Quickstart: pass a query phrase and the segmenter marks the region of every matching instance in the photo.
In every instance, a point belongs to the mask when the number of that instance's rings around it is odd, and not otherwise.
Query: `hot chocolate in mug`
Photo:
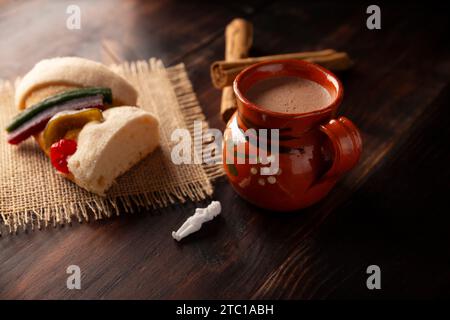
[[[224,134],[223,153],[224,168],[229,181],[238,194],[250,202],[262,208],[280,211],[291,211],[309,206],[324,198],[342,176],[356,165],[362,152],[362,143],[359,131],[351,121],[345,117],[333,118],[343,98],[343,87],[337,77],[329,71],[317,65],[299,60],[280,60],[260,63],[251,66],[242,71],[235,79],[233,87],[237,101],[238,109],[229,121]],[[249,99],[249,91],[256,85],[264,89],[262,82],[283,77],[290,78],[294,77],[305,79],[304,83],[314,82],[310,89],[318,85],[325,90],[329,98],[324,105],[316,109],[291,108],[289,112],[280,112],[275,108],[268,108],[257,104]],[[265,132],[269,132],[266,144],[256,143],[260,137],[252,138],[252,134],[260,135]],[[287,95],[296,92],[278,91],[279,99],[294,102]],[[275,170],[267,170],[269,158],[273,162],[275,156],[278,161]],[[271,129],[278,129],[276,142],[270,134]],[[305,93],[309,100],[314,99],[314,91]],[[277,145],[278,153],[271,154],[273,142]],[[295,83],[289,83],[291,91],[295,89]],[[269,156],[264,158],[261,154]]]

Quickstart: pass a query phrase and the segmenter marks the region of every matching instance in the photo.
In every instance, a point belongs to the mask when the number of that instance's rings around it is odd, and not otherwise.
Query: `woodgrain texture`
[[[449,188],[449,138],[450,64],[448,7],[441,4],[382,4],[382,30],[371,31],[366,28],[366,5],[325,2],[242,2],[221,4],[171,1],[78,1],[82,10],[82,30],[70,31],[65,28],[65,9],[70,2],[37,0],[24,2],[1,1],[0,9],[0,78],[12,78],[23,73],[42,58],[60,55],[77,55],[104,61],[144,59],[153,56],[161,57],[167,66],[184,61],[210,126],[224,129],[219,113],[220,91],[213,88],[209,79],[209,63],[223,57],[224,44],[223,29],[232,18],[240,16],[250,20],[255,27],[252,56],[331,48],[348,52],[355,61],[353,70],[340,75],[346,91],[340,113],[352,119],[362,131],[364,142],[363,156],[358,167],[343,179],[326,199],[311,208],[288,214],[273,213],[255,208],[239,198],[224,179],[217,181],[214,198],[222,202],[223,215],[180,244],[169,236],[194,210],[195,204],[178,205],[159,211],[124,214],[113,219],[0,238],[0,298],[126,299],[221,298],[428,298],[450,296],[450,243],[447,195]],[[369,291],[366,287],[366,267],[372,264],[380,265],[382,272],[382,291]],[[65,269],[72,264],[79,265],[82,271],[82,290],[67,290]]]

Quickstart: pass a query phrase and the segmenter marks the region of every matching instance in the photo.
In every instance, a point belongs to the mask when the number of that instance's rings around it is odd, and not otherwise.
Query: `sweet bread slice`
[[[62,57],[40,61],[30,72],[25,75],[16,89],[15,102],[17,107],[24,110],[16,116],[6,128],[8,142],[14,145],[18,144],[33,136],[41,149],[48,155],[57,172],[87,190],[103,196],[117,177],[124,173],[154,150],[159,145],[159,131],[157,117],[135,106],[137,102],[138,93],[129,82],[100,63],[77,57]]]
[[[88,191],[101,195],[111,186],[116,178],[124,173],[154,150],[159,145],[159,136],[158,121],[153,115],[136,107],[124,106],[109,109],[103,112],[104,122],[90,122],[83,127],[78,135],[76,152],[68,160],[68,168],[73,177],[73,181]]]

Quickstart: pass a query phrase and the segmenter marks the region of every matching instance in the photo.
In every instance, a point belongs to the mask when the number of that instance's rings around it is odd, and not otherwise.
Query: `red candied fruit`
[[[61,139],[51,145],[50,150],[50,159],[53,166],[60,172],[67,174],[69,174],[69,171],[67,161],[68,156],[74,154],[77,148],[77,144],[75,140],[69,139]]]

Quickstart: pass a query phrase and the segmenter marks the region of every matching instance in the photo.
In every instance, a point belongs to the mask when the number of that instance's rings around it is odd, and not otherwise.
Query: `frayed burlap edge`
[[[21,230],[25,232],[39,230],[51,226],[55,227],[69,225],[74,221],[81,223],[110,217],[114,215],[119,216],[121,212],[132,213],[142,208],[149,209],[163,208],[178,202],[183,203],[187,201],[201,201],[212,195],[213,189],[211,182],[224,174],[221,164],[202,164],[203,169],[206,179],[200,179],[182,185],[174,186],[161,190],[147,192],[131,195],[122,195],[112,198],[105,198],[99,197],[93,200],[80,203],[76,202],[51,206],[37,210],[24,211],[5,214],[0,212],[2,219],[0,226],[0,236],[5,233],[16,234]],[[159,70],[166,72],[174,91],[187,128],[190,132],[194,139],[199,139],[198,134],[194,132],[193,121],[198,120],[202,121],[202,132],[209,128],[183,64],[178,65],[165,69],[160,60],[152,58],[148,62],[144,61],[125,63],[119,66],[111,66],[111,68],[122,68],[129,72],[135,72],[140,66],[152,71]],[[11,82],[0,79],[0,88],[12,86]],[[208,141],[202,142],[205,146]]]

